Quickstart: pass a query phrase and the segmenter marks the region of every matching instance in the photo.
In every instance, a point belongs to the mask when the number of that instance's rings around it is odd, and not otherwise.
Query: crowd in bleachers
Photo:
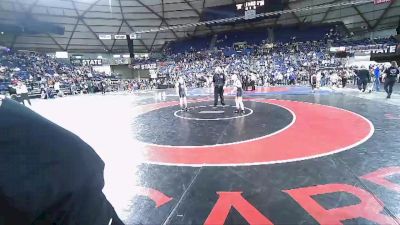
[[[91,93],[122,90],[124,91],[131,90],[136,90],[150,87],[150,82],[143,79],[139,81],[135,80],[125,80],[119,79],[118,75],[113,74],[109,75],[95,71],[89,66],[74,66],[70,64],[60,62],[53,58],[44,54],[34,52],[20,51],[15,52],[5,51],[0,53],[0,93],[16,94],[19,84],[22,83],[28,88],[30,95],[43,98],[52,98],[56,96],[71,95],[83,93]]]
[[[310,73],[319,68],[338,68],[342,66],[343,60],[327,54],[326,46],[323,41],[316,41],[303,43],[296,42],[283,44],[284,43],[278,43],[273,46],[258,45],[248,46],[247,51],[237,52],[231,56],[225,55],[223,50],[216,50],[188,53],[183,54],[171,59],[159,68],[159,75],[168,77],[173,80],[180,76],[184,76],[187,82],[191,86],[207,86],[211,85],[211,78],[216,68],[220,66],[228,77],[232,74],[237,73],[246,80],[256,80],[256,84],[263,85],[266,83],[272,84],[305,83],[308,81]]]
[[[259,85],[273,85],[302,83],[307,84],[312,74],[319,74],[321,78],[321,85],[333,83],[325,80],[348,80],[356,79],[355,68],[347,67],[348,58],[338,58],[329,52],[330,46],[352,46],[357,49],[371,44],[384,46],[398,42],[393,38],[389,38],[370,40],[346,41],[334,26],[320,26],[308,29],[280,28],[275,30],[275,42],[269,44],[267,31],[254,30],[246,31],[234,31],[218,35],[214,48],[207,49],[185,48],[180,48],[181,52],[177,53],[176,49],[168,54],[168,59],[159,67],[159,75],[174,80],[181,76],[185,77],[187,83],[191,86],[210,86],[213,73],[217,67],[221,67],[228,78],[234,73],[239,74],[244,82],[252,81]],[[175,44],[171,47],[177,48],[179,44]],[[209,41],[209,36],[204,38]]]
[[[278,36],[282,42],[269,43],[264,39],[267,36],[266,31],[231,32],[220,36],[217,41],[216,47],[212,49],[199,51],[192,50],[176,54],[171,54],[167,61],[160,66],[159,71],[159,75],[167,77],[173,80],[180,76],[184,76],[187,82],[191,86],[207,86],[211,85],[211,78],[216,67],[221,67],[228,77],[235,72],[239,74],[245,80],[256,80],[255,82],[261,86],[267,83],[274,84],[284,84],[301,82],[305,83],[309,78],[310,73],[320,67],[326,68],[331,67],[337,68],[343,65],[343,60],[330,55],[328,52],[326,38],[335,38],[336,35],[333,29],[328,29],[324,28],[323,30],[328,32],[325,37],[323,33],[316,36],[305,35],[297,37],[282,31]],[[234,46],[234,43],[245,41],[247,42],[241,46]],[[310,40],[302,42],[298,41],[298,37],[301,40],[312,39],[321,38],[318,40]],[[295,34],[302,34],[305,32],[299,32]]]
[[[153,59],[141,60],[134,63],[157,63],[157,79],[123,80],[114,74],[108,75],[94,71],[91,66],[74,66],[68,63],[64,63],[44,54],[33,52],[0,52],[0,92],[15,93],[19,83],[24,83],[32,95],[38,95],[43,98],[51,98],[58,95],[115,91],[129,91],[161,87],[172,87],[180,76],[184,77],[189,87],[198,87],[211,86],[216,68],[220,68],[228,77],[233,74],[238,74],[244,83],[254,83],[258,85],[272,85],[307,84],[313,74],[318,74],[322,86],[326,84],[336,84],[340,80],[350,80],[356,77],[353,68],[345,68],[346,58],[338,58],[329,53],[329,46],[353,46],[359,48],[373,44],[379,44],[383,46],[397,43],[396,39],[390,38],[372,40],[346,41],[335,27],[328,25],[308,28],[310,29],[289,27],[277,28],[275,32],[274,43],[268,36],[268,30],[235,31],[223,33],[213,37],[196,38],[172,43],[165,52],[163,60],[157,62]],[[214,44],[209,43],[214,40]]]

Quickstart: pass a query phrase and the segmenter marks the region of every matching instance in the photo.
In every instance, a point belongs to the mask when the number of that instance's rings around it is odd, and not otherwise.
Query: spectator
[[[380,80],[381,72],[379,66],[376,66],[374,70],[374,90],[378,92],[380,91]]]
[[[16,90],[17,95],[21,96],[20,97],[20,102],[22,102],[25,106],[25,99],[29,104],[30,105],[31,105],[30,98],[29,100],[28,90],[25,84],[21,82],[19,82],[17,87]]]
[[[387,93],[387,97],[388,99],[391,98],[393,87],[397,79],[399,79],[399,76],[400,72],[396,62],[394,60],[391,64],[391,67],[387,68],[385,72],[385,81],[384,88]]]

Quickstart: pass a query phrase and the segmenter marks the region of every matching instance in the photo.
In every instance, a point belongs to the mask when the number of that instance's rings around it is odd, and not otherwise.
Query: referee
[[[226,78],[221,68],[219,67],[217,67],[215,71],[215,73],[213,77],[214,89],[214,107],[217,107],[218,101],[218,97],[220,97],[221,101],[221,105],[223,106],[225,105],[224,100],[224,90],[223,88],[225,84]]]
[[[370,74],[369,69],[368,71],[364,65],[362,65],[360,70],[356,71],[357,76],[359,79],[358,84],[358,88],[361,92],[365,92],[367,85],[370,80]]]

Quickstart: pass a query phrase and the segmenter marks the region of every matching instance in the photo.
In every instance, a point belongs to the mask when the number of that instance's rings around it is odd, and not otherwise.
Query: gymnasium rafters
[[[0,0],[0,18],[3,23],[13,23],[24,14],[30,14],[39,21],[50,22],[65,27],[65,35],[46,34],[34,35],[17,35],[5,34],[0,37],[0,43],[18,49],[32,49],[48,51],[93,52],[128,52],[126,40],[102,40],[98,39],[98,34],[129,34],[137,31],[148,30],[160,27],[199,22],[203,8],[221,5],[232,4],[232,0],[23,0]],[[243,27],[249,27],[282,24],[295,24],[307,22],[320,23],[343,21],[350,32],[369,32],[393,29],[397,28],[400,12],[400,0],[394,0],[390,3],[376,5],[369,3],[357,5],[310,10],[302,12],[284,14],[278,19],[267,19],[258,23],[236,25],[238,27],[228,26],[215,26],[211,28],[203,26],[141,34],[140,39],[134,41],[134,47],[136,52],[160,51],[166,42],[191,36],[204,35],[230,29],[239,29]],[[349,2],[341,0],[300,0],[289,2],[287,9],[294,9],[331,3]]]

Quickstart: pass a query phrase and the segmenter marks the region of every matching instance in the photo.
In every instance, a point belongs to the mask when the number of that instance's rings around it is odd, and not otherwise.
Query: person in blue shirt
[[[374,68],[374,90],[378,92],[380,91],[380,80],[381,72],[379,66],[376,66],[375,70]]]

